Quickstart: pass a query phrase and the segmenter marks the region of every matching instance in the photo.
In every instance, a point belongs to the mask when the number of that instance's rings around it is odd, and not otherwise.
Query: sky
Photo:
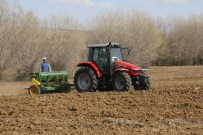
[[[21,4],[25,10],[31,10],[36,13],[39,17],[44,18],[45,18],[51,15],[63,16],[67,16],[72,17],[81,21],[86,21],[92,18],[92,17],[101,13],[112,11],[128,11],[134,9],[142,11],[147,12],[154,16],[159,16],[163,17],[171,15],[179,15],[185,17],[186,17],[192,14],[196,14],[203,13],[203,0],[18,0],[22,3]]]

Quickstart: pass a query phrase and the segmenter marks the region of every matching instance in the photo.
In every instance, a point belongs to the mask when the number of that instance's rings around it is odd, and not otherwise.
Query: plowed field
[[[14,134],[23,134],[27,135],[38,134],[44,134],[48,135],[55,134],[63,135],[68,134],[105,134],[134,134],[166,134],[173,135],[171,134],[184,135],[188,134],[195,135],[199,135],[203,134],[203,66],[195,67],[190,66],[188,67],[152,67],[149,72],[151,76],[152,86],[151,90],[147,91],[135,91],[132,89],[127,92],[105,92],[83,93],[79,93],[74,90],[68,93],[62,93],[46,94],[34,96],[29,96],[24,88],[29,87],[30,83],[28,82],[0,82],[0,134],[7,135]]]

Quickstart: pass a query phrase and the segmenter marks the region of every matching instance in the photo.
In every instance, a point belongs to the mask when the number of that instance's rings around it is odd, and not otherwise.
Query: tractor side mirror
[[[108,61],[109,60],[105,59],[105,62],[108,63]]]
[[[112,57],[111,60],[111,62],[116,62],[114,61],[119,60],[119,58],[117,57]]]
[[[129,56],[131,53],[131,49],[127,47],[121,49],[126,50],[124,52],[126,56]]]

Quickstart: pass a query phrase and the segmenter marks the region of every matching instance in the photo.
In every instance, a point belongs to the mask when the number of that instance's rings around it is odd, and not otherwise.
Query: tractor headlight
[[[137,69],[133,68],[133,71],[136,72],[143,72],[143,70],[141,69]]]
[[[133,68],[133,71],[136,72],[142,72],[142,73],[148,70],[149,69],[137,69]]]

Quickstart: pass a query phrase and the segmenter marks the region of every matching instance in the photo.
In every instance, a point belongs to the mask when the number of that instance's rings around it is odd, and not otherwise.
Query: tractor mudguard
[[[123,71],[128,72],[130,70],[123,68],[118,68],[120,69],[116,69],[115,72],[119,71]]]
[[[102,76],[102,73],[98,66],[94,63],[92,62],[82,62],[77,65],[79,67],[84,67],[82,66],[86,67],[90,67],[94,69],[94,71],[96,71],[97,76],[100,77]]]
[[[129,70],[124,68],[118,68],[120,69],[116,69],[113,73],[114,76],[118,71],[119,73],[119,71],[128,73],[129,71]]]

